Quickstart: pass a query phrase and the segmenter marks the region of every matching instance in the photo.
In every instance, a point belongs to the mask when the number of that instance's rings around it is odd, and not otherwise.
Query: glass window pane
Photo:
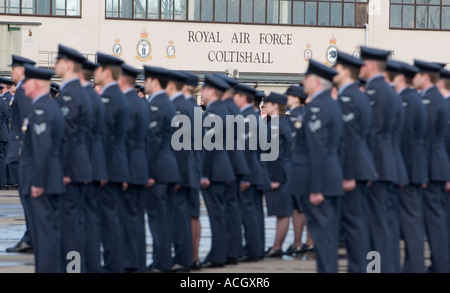
[[[22,0],[22,14],[35,14],[34,0]]]
[[[215,0],[215,21],[220,22],[225,22],[226,20],[226,11],[227,0]]]
[[[52,15],[65,15],[65,0],[52,0]]]
[[[442,29],[450,29],[450,7],[443,7],[442,10]]]
[[[81,16],[81,7],[80,0],[67,0],[67,15],[70,16]],[[130,18],[131,16],[131,8],[130,9]],[[130,5],[131,7],[131,2],[129,0]]]
[[[428,4],[428,1],[430,0],[416,0],[416,4]]]
[[[147,5],[147,18],[150,19],[159,19],[159,0],[148,0]]]
[[[134,13],[133,17],[137,19],[144,19],[146,16],[146,1],[144,0],[134,0]]]
[[[342,26],[342,4],[340,3],[332,3],[331,6],[331,16],[330,25],[333,26]]]
[[[318,25],[324,26],[328,26],[329,25],[330,13],[330,4],[328,3],[321,3],[319,2]]]
[[[416,11],[416,28],[427,28],[427,6],[417,6]]]
[[[0,13],[5,13],[5,0],[0,0]]]
[[[355,4],[347,3],[345,3],[344,6],[344,26],[354,26],[355,24]]]
[[[132,2],[128,0],[120,0],[120,18],[131,18],[132,16]]]
[[[40,0],[38,1],[37,2],[37,9],[36,13],[40,15],[50,15],[50,0]]]
[[[403,0],[403,3],[406,4],[415,4],[415,1],[414,3],[415,0]]]
[[[118,1],[120,0],[106,0],[106,17],[118,17]],[[54,10],[54,5],[53,8]]]
[[[239,8],[240,10],[239,4],[239,0],[228,0],[228,22],[239,22]]]
[[[278,19],[279,11],[278,12],[279,5],[279,1],[277,0],[267,0],[268,5],[267,14],[267,23],[278,23]]]
[[[266,13],[266,1],[264,0],[254,0],[254,22],[257,23],[265,23]]]
[[[429,0],[429,4],[432,5],[440,5],[440,1],[442,0]]]
[[[213,19],[213,0],[201,0],[201,20],[204,21],[212,21]]]
[[[443,0],[442,3],[444,5],[450,5],[450,0]]]
[[[174,6],[175,12],[174,19],[179,20],[186,20],[186,7],[187,9],[186,1],[188,0],[175,0],[175,8]]]
[[[241,22],[250,22],[250,24],[253,20],[253,14],[252,16],[253,8],[253,0],[241,0]]]
[[[402,6],[400,5],[391,5],[390,14],[390,27],[393,28],[401,28],[402,26],[401,20],[402,18]]]
[[[188,19],[197,21],[200,20],[200,0],[189,0],[189,10]],[[158,0],[154,0],[156,1]]]
[[[410,5],[404,5],[403,8],[403,14],[402,27],[405,28],[414,28],[414,6]]]
[[[428,24],[428,28],[431,29],[439,29],[440,27],[440,7],[436,6],[431,6],[429,7]]]
[[[173,0],[161,0],[161,19],[173,19]]]
[[[286,1],[282,0],[280,3],[280,23],[283,24],[290,24],[291,22],[291,1]]]
[[[17,14],[21,13],[20,12],[20,0],[7,0],[6,3],[6,13]]]
[[[304,1],[294,1],[293,4],[293,24],[297,24],[301,25],[305,24],[305,18],[304,13],[305,15]]]
[[[305,13],[305,24],[308,25],[316,25],[317,7],[317,3],[311,2],[306,2]]]
[[[391,0],[391,3],[402,3],[402,0]]]

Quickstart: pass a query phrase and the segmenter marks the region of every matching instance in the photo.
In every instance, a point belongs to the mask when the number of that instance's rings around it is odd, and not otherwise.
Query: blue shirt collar
[[[163,93],[165,93],[165,90],[161,90],[151,95],[148,99],[148,103],[152,102],[155,97]]]
[[[114,81],[115,82],[112,82],[108,84],[103,87],[102,94],[104,94],[108,88],[112,87],[113,86],[118,84],[118,83]]]
[[[181,91],[176,93],[170,97],[170,101],[172,101],[172,102],[179,97],[183,95],[183,93]]]
[[[78,78],[71,78],[73,79],[69,79],[63,82],[60,87],[60,91],[62,91],[64,88],[66,86],[70,83],[76,80],[78,80]]]
[[[47,93],[45,94],[43,94],[39,96],[32,100],[32,104],[36,104],[38,101],[39,100],[43,97],[49,94]]]
[[[206,109],[209,109],[211,106],[212,105],[217,102],[219,101],[217,100],[215,101],[213,101],[207,104]]]
[[[366,85],[366,89],[369,86],[372,81],[380,77],[384,79],[383,75],[384,74],[380,73],[378,74],[377,74],[367,80]]]
[[[313,100],[323,93],[324,91],[325,93],[325,90],[321,90],[317,92],[312,95],[311,100]]]
[[[241,109],[240,110],[241,113],[245,111],[247,109],[251,107],[253,107],[253,105],[252,104],[248,104]]]
[[[354,82],[350,82],[344,85],[338,90],[338,94],[341,95],[342,95],[343,92],[349,87],[354,84],[356,83]]]

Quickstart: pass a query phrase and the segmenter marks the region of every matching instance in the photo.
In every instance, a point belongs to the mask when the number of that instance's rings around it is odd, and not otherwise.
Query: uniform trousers
[[[81,272],[85,272],[85,242],[84,238],[85,234],[84,230],[85,224],[85,207],[86,185],[79,183],[71,183],[66,186],[66,193],[61,196],[61,223],[62,227],[61,234],[61,251],[62,255],[61,259],[63,263],[62,268],[64,269],[68,263],[67,256],[70,252],[78,252],[81,257]]]
[[[61,195],[51,195],[45,194],[36,199],[26,195],[29,208],[30,226],[30,231],[33,242],[33,248],[35,260],[35,273],[58,273],[66,269],[66,267],[61,268],[60,253],[61,228],[60,217],[60,203]]]
[[[258,206],[254,199],[256,199],[255,192],[255,186],[251,185],[247,190],[239,192],[239,199],[241,210],[242,218],[242,222],[244,230],[244,239],[245,243],[243,252],[245,256],[256,259],[261,258],[261,251],[264,251],[264,243],[261,242],[261,224],[258,218]]]
[[[153,240],[153,261],[152,266],[158,270],[169,271],[172,267],[171,243],[169,209],[170,209],[169,205],[172,201],[172,197],[174,196],[175,189],[175,184],[157,183],[149,189],[149,195],[147,199],[146,206],[147,210],[149,227]]]
[[[186,187],[180,187],[173,195],[169,200],[171,201],[169,205],[169,217],[171,224],[171,237],[174,251],[173,264],[178,264],[185,268],[189,268],[192,263],[192,238],[189,203],[190,188]]]
[[[447,214],[444,205],[444,182],[431,181],[428,185],[429,186],[423,190],[423,208],[425,227],[425,231],[431,254],[431,262],[432,264],[430,270],[435,273],[449,273],[449,259],[448,238],[444,236],[448,232],[447,227]]]
[[[346,246],[348,262],[348,273],[366,273],[366,258],[369,246],[369,235],[368,224],[364,206],[367,194],[367,183],[358,181],[355,190],[346,192],[342,200],[342,214],[341,227],[342,237]]]
[[[411,184],[401,189],[399,200],[400,204],[399,215],[400,213],[400,224],[401,236],[405,244],[405,256],[402,269],[402,273],[425,273],[424,254],[424,232],[422,202],[422,193],[423,191],[420,185]]]
[[[225,264],[227,259],[227,241],[223,238],[227,231],[226,222],[226,183],[218,182],[211,182],[210,186],[202,190],[203,195],[208,213],[212,238],[210,251],[206,257],[206,261],[221,265]]]
[[[85,244],[85,264],[87,273],[101,273],[101,254],[100,250],[101,240],[100,217],[100,207],[99,202],[102,189],[99,182],[94,182],[86,185],[85,210],[85,238],[84,236]]]
[[[315,244],[315,250],[317,265],[317,273],[338,273],[338,253],[339,241],[340,223],[342,204],[342,196],[327,196],[322,204],[315,206],[310,203],[309,196],[303,196],[303,203],[308,220],[308,225],[310,232]]]
[[[119,206],[121,202],[120,199],[123,195],[122,183],[110,182],[103,188],[100,194],[100,217],[101,237],[103,252],[104,272],[109,273],[122,273],[124,270],[124,257],[123,228],[120,217],[120,211]]]

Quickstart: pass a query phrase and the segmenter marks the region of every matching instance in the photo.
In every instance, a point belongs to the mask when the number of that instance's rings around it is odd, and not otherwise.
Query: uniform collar
[[[317,92],[312,95],[311,100],[314,100],[315,99],[320,95],[325,92],[325,90],[321,90]]]
[[[148,103],[152,102],[155,97],[161,94],[165,93],[165,90],[161,90],[151,95],[148,100]]]
[[[45,94],[43,94],[39,96],[32,100],[32,104],[36,104],[39,100],[49,94],[47,93]]]
[[[380,74],[377,74],[367,80],[366,85],[366,89],[370,84],[370,83],[374,81],[376,79],[381,77],[382,78],[383,78],[383,74],[382,73],[378,73]]]
[[[176,93],[170,97],[170,101],[172,101],[172,102],[179,97],[183,95],[183,93],[181,91]]]
[[[74,78],[72,78],[67,80],[62,83],[60,87],[60,91],[62,91],[64,88],[66,86],[70,83],[76,80],[80,80],[76,77]]]
[[[131,87],[127,89],[122,93],[126,95],[127,94],[133,90],[136,90],[132,87]]]
[[[102,93],[103,95],[106,91],[108,89],[113,86],[117,85],[118,83],[114,81],[115,82],[112,82],[108,84],[103,87]]]
[[[253,105],[252,104],[248,104],[241,109],[240,110],[241,114],[242,113],[247,109],[251,107],[253,107]]]
[[[343,93],[346,89],[354,84],[354,82],[350,82],[344,85],[338,90],[338,94],[340,95],[344,94]]]

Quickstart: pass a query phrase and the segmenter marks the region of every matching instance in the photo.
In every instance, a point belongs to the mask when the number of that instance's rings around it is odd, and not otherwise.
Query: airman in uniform
[[[105,125],[105,108],[100,97],[95,91],[92,83],[90,82],[98,65],[86,59],[82,64],[82,69],[79,74],[80,83],[85,88],[88,93],[92,111],[90,127],[88,134],[88,148],[92,169],[92,175],[93,181],[86,186],[85,209],[85,264],[87,273],[101,273],[101,253],[100,249],[101,243],[100,210],[100,196],[103,187],[107,184],[108,176],[107,168],[102,139],[103,137]]]
[[[120,217],[120,210],[121,198],[128,187],[130,176],[127,153],[126,152],[126,138],[130,116],[129,102],[119,88],[117,82],[122,72],[122,67],[123,61],[115,57],[99,52],[97,52],[97,59],[98,67],[95,72],[95,82],[99,84],[102,88],[101,100],[105,108],[105,126],[103,136],[103,143],[108,175],[108,182],[102,189],[100,196],[100,210],[101,234],[103,250],[104,268],[106,272],[113,273],[122,273],[124,270],[124,256],[123,227]]]
[[[338,74],[333,79],[338,89],[338,101],[342,111],[343,129],[343,137],[340,149],[344,180],[343,187],[345,192],[342,205],[342,236],[346,245],[349,273],[366,273],[366,265],[365,261],[369,245],[368,225],[365,210],[365,205],[367,194],[367,183],[375,179],[375,166],[372,154],[368,147],[368,137],[372,121],[372,109],[367,96],[360,91],[357,81],[363,62],[348,54],[338,51],[336,64],[334,67]]]
[[[171,141],[174,130],[171,126],[176,113],[175,107],[168,97],[165,90],[168,80],[168,70],[163,68],[150,66],[144,66],[146,93],[150,95],[148,102],[150,109],[150,121],[148,135],[148,148],[147,152],[148,160],[149,176],[150,180],[148,185],[150,188],[146,206],[148,215],[148,220],[153,239],[153,262],[149,268],[148,272],[167,272],[172,270],[171,238],[169,226],[170,221],[169,212],[172,208],[169,204],[173,203],[173,198],[175,191],[175,185],[180,183],[180,175],[177,160],[171,145]]]
[[[216,125],[214,128],[204,127],[204,140],[212,143],[214,135],[216,141],[222,141],[222,146],[204,146],[202,162],[202,172],[201,181],[202,191],[209,217],[212,236],[211,243],[211,248],[202,265],[203,267],[208,268],[222,267],[226,264],[227,258],[227,242],[222,239],[227,234],[226,213],[226,185],[236,180],[235,175],[231,161],[225,149],[225,140],[219,138],[223,138],[226,132],[226,115],[228,111],[221,99],[224,93],[230,88],[229,84],[217,77],[207,73],[203,86],[202,93],[202,100],[206,107],[204,114],[204,118],[203,125],[208,125],[208,121],[222,120],[222,126]]]
[[[413,64],[421,70],[415,77],[413,81],[415,88],[421,91],[420,95],[425,106],[427,114],[427,129],[425,139],[425,143],[428,162],[429,182],[427,186],[423,191],[422,201],[426,235],[430,247],[431,255],[431,266],[427,270],[437,273],[449,273],[449,259],[448,238],[442,236],[447,234],[446,221],[447,214],[444,204],[444,187],[450,176],[450,169],[448,155],[446,151],[445,140],[448,129],[449,113],[447,104],[443,97],[435,85],[439,77],[441,67],[433,63],[415,59]]]
[[[118,81],[119,87],[125,96],[130,109],[130,118],[128,124],[126,147],[129,165],[130,180],[128,182],[128,187],[121,198],[121,221],[123,226],[125,265],[125,272],[137,272],[146,270],[145,229],[145,199],[148,191],[145,186],[148,184],[149,177],[148,172],[146,148],[148,126],[150,122],[150,111],[145,101],[141,99],[135,90],[136,79],[141,73],[141,71],[126,64],[122,64],[122,74]]]
[[[33,66],[37,63],[24,57],[12,55],[11,74],[13,83],[16,83],[16,91],[9,104],[11,112],[10,135],[6,157],[6,163],[9,176],[11,180],[9,183],[15,186],[19,184],[18,177],[18,167],[20,155],[19,149],[23,139],[22,128],[23,123],[30,113],[31,103],[30,98],[26,96],[22,87],[25,77],[25,70],[24,65],[27,64]],[[32,249],[32,243],[30,229],[30,225],[27,214],[27,198],[22,195],[19,188],[19,194],[24,211],[26,226],[26,230],[21,240],[14,246],[6,249],[7,252],[26,252]]]
[[[303,181],[298,177],[307,178],[304,186],[298,186],[297,192],[301,193],[308,220],[308,225],[315,243],[315,252],[317,260],[317,269],[319,273],[336,273],[338,268],[338,251],[342,197],[344,193],[342,188],[343,174],[338,152],[339,146],[342,136],[342,113],[338,103],[331,98],[330,93],[333,77],[338,73],[334,70],[311,59],[303,81],[305,93],[311,97],[311,101],[308,105],[304,120],[305,125],[302,129],[305,141],[296,147],[307,152],[308,161],[302,161],[304,155],[297,156],[297,162],[294,155],[293,164],[301,165],[297,168],[306,163],[306,169],[306,173],[294,173],[292,181]]]
[[[374,157],[376,172],[376,180],[370,184],[367,206],[367,214],[369,226],[369,234],[370,238],[369,247],[370,251],[376,251],[380,253],[382,259],[381,268],[382,273],[391,273],[398,272],[399,266],[397,257],[397,251],[399,244],[395,240],[396,230],[391,224],[394,205],[393,203],[397,194],[393,192],[393,185],[396,184],[398,179],[396,153],[393,140],[395,129],[394,123],[395,123],[397,107],[392,106],[396,99],[398,98],[393,90],[386,82],[383,75],[386,68],[386,61],[391,52],[389,51],[361,46],[361,57],[364,63],[360,71],[360,77],[366,79],[366,93],[372,106],[373,118],[371,130],[369,134],[369,147]]]
[[[22,129],[24,133],[19,169],[21,194],[27,197],[28,205],[30,229],[32,234],[36,273],[61,273],[60,249],[60,235],[63,228],[60,224],[60,200],[65,191],[63,179],[63,168],[60,154],[65,124],[59,105],[49,97],[50,85],[50,80],[54,73],[45,69],[40,69],[30,66],[25,66],[25,73],[26,80],[20,88],[24,90],[23,94],[31,98],[32,102],[30,114],[25,120]]]
[[[56,100],[60,106],[66,121],[65,134],[63,144],[62,156],[64,171],[64,180],[66,187],[66,193],[62,196],[61,203],[61,224],[63,228],[61,236],[62,240],[61,259],[63,263],[63,271],[68,262],[67,257],[69,252],[76,251],[80,253],[83,262],[85,260],[84,247],[85,207],[86,185],[92,181],[92,168],[87,143],[91,117],[91,107],[87,91],[81,85],[78,75],[85,57],[75,50],[59,44],[58,51],[57,61],[55,65],[55,71],[56,75],[62,78],[62,84],[60,88],[60,94]],[[85,268],[84,263],[82,262],[82,273]]]
[[[403,62],[396,61],[398,66],[392,66],[392,83],[396,92],[401,97],[405,115],[400,147],[409,179],[409,184],[400,188],[399,201],[399,219],[401,235],[405,243],[405,258],[401,272],[408,273],[421,273],[425,272],[424,256],[424,241],[425,237],[424,233],[422,203],[422,196],[423,188],[428,183],[427,158],[425,148],[426,118],[426,109],[417,92],[413,87],[413,80],[415,76],[419,72],[418,68]]]

